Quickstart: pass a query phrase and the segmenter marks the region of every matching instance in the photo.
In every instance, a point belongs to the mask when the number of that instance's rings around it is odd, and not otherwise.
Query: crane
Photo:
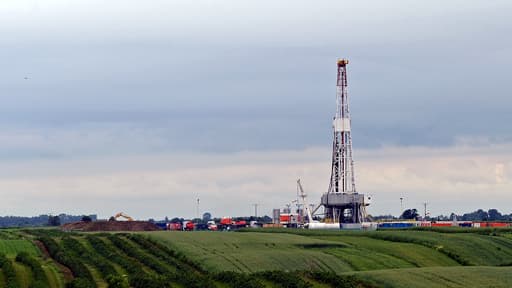
[[[308,222],[312,222],[313,220],[311,212],[308,204],[306,198],[307,195],[305,193],[300,181],[300,179],[298,179],[297,182],[297,187],[300,193],[300,197],[302,198],[303,205],[303,209],[305,209],[308,217]]]
[[[128,221],[134,221],[134,219],[128,215],[123,212],[121,212],[117,213],[114,217],[116,220],[120,217],[121,217],[127,220]]]
[[[312,215],[320,206],[320,205],[312,211],[307,202],[306,194],[305,193],[300,181],[298,178],[297,183],[297,188],[300,193],[300,197],[302,198],[303,204],[308,216],[308,223],[305,223],[304,227],[308,229],[312,229],[333,230],[338,230],[341,228],[340,227],[339,223],[321,223],[315,220],[314,221]]]

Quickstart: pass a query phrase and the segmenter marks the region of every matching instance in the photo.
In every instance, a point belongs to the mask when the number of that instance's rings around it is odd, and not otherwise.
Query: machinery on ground
[[[115,215],[114,214],[114,218],[117,222],[118,218],[123,218],[127,220],[128,221],[134,221],[134,219],[128,215],[123,212],[120,212]]]

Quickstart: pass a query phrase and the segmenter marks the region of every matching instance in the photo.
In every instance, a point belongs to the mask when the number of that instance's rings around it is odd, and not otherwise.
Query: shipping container
[[[409,222],[384,222],[378,224],[378,229],[400,229],[409,228],[415,226],[415,223]]]
[[[195,224],[193,229],[196,230],[200,231],[207,230],[208,230],[208,224],[202,223],[198,223],[196,224]]]
[[[487,224],[489,224],[488,228],[489,227],[507,227],[509,226],[508,223],[498,222],[492,222]]]
[[[176,231],[181,231],[182,229],[182,224],[180,223],[167,223],[167,230]]]
[[[283,228],[283,225],[278,223],[265,223],[267,224],[263,224],[263,228]]]
[[[162,230],[166,230],[167,228],[167,223],[163,222],[158,222],[154,223],[156,226]]]
[[[358,223],[341,223],[341,229],[346,230],[361,230],[362,228],[362,224]]]
[[[232,219],[227,217],[225,217],[221,219],[220,224],[225,225],[231,225],[232,223]]]
[[[449,227],[453,226],[453,222],[434,222],[430,225],[433,227]]]
[[[287,214],[281,214],[279,218],[281,224],[282,223],[289,223],[291,218],[291,215]]]

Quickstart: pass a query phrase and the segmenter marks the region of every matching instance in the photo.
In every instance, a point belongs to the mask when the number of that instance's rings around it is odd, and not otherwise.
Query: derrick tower
[[[336,113],[333,122],[333,139],[332,162],[331,174],[328,192],[323,195],[321,199],[321,203],[324,207],[326,219],[336,223],[352,223],[356,224],[364,222],[366,217],[366,211],[365,207],[369,205],[369,198],[365,198],[364,194],[359,194],[356,189],[355,181],[354,164],[352,154],[351,122],[347,89],[347,68],[348,60],[340,58],[337,62],[336,103]]]

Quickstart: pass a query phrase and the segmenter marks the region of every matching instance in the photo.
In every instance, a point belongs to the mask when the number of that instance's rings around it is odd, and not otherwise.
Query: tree
[[[108,287],[111,288],[129,288],[129,284],[127,278],[120,275],[114,275],[110,274],[111,275],[108,275],[106,281],[107,279]]]
[[[206,223],[211,220],[212,216],[211,213],[207,212],[205,212],[202,217],[203,222]]]
[[[171,223],[181,223],[185,220],[182,218],[174,217],[176,218],[171,219],[170,222]]]
[[[60,226],[60,217],[58,216],[52,216],[50,215],[48,219],[48,226]]]
[[[461,220],[466,221],[487,221],[489,218],[489,216],[487,212],[481,209],[477,209],[479,210],[473,212],[464,214],[461,218]]]
[[[92,222],[92,218],[90,216],[84,215],[81,220],[83,222]]]
[[[261,216],[259,222],[266,223],[272,223],[273,219],[267,215],[266,215],[262,217]]]
[[[408,209],[404,211],[401,216],[401,219],[417,219],[419,216],[417,209]]]
[[[492,209],[488,210],[488,220],[493,221],[499,220],[503,220],[503,215],[496,209]]]

